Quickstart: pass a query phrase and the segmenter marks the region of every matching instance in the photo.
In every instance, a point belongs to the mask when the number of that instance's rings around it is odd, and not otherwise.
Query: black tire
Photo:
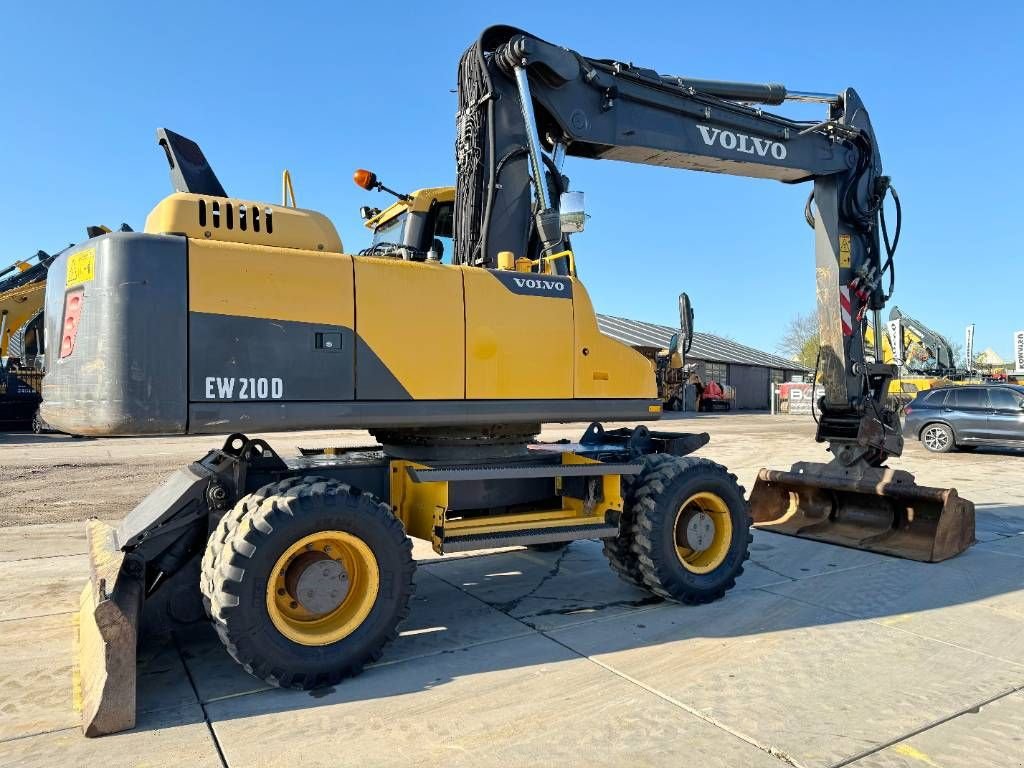
[[[725,467],[705,459],[686,457],[660,463],[642,474],[633,493],[634,534],[632,549],[637,558],[639,570],[647,587],[657,596],[687,604],[702,604],[721,598],[735,583],[749,555],[751,517],[743,488]],[[708,493],[718,497],[727,510],[731,532],[722,561],[707,573],[698,573],[685,566],[676,549],[676,523],[681,507],[696,493]]]
[[[239,501],[235,508],[222,520],[207,549],[219,549],[204,560],[201,587],[209,603],[212,622],[227,650],[248,672],[276,687],[310,689],[331,685],[360,672],[364,666],[380,657],[386,644],[396,638],[399,624],[408,615],[415,565],[411,555],[412,547],[403,527],[388,506],[369,493],[362,493],[339,482],[317,477],[295,478],[265,487]],[[376,561],[379,589],[367,615],[349,634],[327,645],[304,644],[287,638],[275,625],[267,608],[267,581],[281,555],[302,538],[328,530],[344,532],[366,544]]]
[[[239,523],[267,497],[284,495],[301,482],[312,482],[325,480],[327,478],[295,476],[276,483],[268,484],[241,498],[222,518],[209,538],[203,555],[201,567],[201,582],[200,586],[207,615],[212,619],[210,596],[213,591],[213,578],[220,566],[220,558],[225,548],[225,543]]]
[[[559,542],[549,542],[527,545],[527,549],[542,552],[549,552],[565,550],[573,541],[561,541]]]
[[[919,434],[920,440],[924,447],[931,452],[938,453],[946,453],[951,451],[955,446],[955,440],[952,430],[948,425],[936,422],[925,425]]]
[[[657,469],[666,463],[674,461],[675,457],[664,454],[651,454],[644,458],[645,468],[640,474],[623,476],[623,490],[624,508],[619,520],[619,531],[617,536],[602,540],[604,554],[612,571],[624,581],[632,585],[647,589],[639,565],[638,558],[632,547],[634,537],[633,490],[637,484],[637,479]]]

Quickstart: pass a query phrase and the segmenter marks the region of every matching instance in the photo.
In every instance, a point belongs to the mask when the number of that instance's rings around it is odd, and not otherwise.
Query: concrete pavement
[[[237,667],[210,631],[141,653],[138,727],[129,733],[93,740],[81,738],[70,699],[72,612],[87,571],[80,523],[8,526],[0,534],[0,766],[415,766],[446,765],[857,766],[1007,767],[1024,765],[1024,479],[1018,455],[993,452],[929,457],[913,445],[899,464],[934,484],[952,476],[962,495],[978,502],[979,543],[964,555],[941,564],[921,564],[758,532],[745,573],[724,600],[700,608],[665,604],[618,580],[606,566],[597,542],[577,542],[559,554],[512,550],[455,559],[439,559],[419,543],[414,607],[399,639],[362,676],[313,693],[269,689]],[[759,463],[785,466],[787,441],[756,419],[750,439],[726,446],[743,481]]]

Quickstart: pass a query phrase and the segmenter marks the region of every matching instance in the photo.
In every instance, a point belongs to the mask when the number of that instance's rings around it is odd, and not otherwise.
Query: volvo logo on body
[[[527,278],[513,278],[516,285],[521,288],[526,288],[551,291],[564,292],[566,284],[562,281],[555,281],[543,279]]]
[[[718,145],[727,150],[766,157],[770,156],[777,160],[784,160],[787,156],[787,149],[785,145],[773,140],[698,124],[698,128],[702,138],[706,145],[711,146]]]

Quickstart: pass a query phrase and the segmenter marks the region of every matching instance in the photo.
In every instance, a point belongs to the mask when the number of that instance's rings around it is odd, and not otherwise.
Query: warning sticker
[[[68,260],[66,271],[66,287],[82,284],[93,280],[95,276],[95,251],[92,247],[71,255]]]
[[[842,268],[850,268],[851,264],[851,235],[839,235],[839,266]]]

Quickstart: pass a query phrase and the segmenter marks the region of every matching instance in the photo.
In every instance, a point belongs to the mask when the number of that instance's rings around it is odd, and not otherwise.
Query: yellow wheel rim
[[[732,538],[732,523],[728,505],[720,496],[711,492],[700,492],[691,496],[682,504],[677,512],[673,529],[676,554],[683,566],[692,573],[703,574],[711,572],[723,563],[728,553]]]
[[[309,535],[295,542],[278,559],[268,580],[266,600],[269,617],[279,632],[292,641],[307,646],[322,646],[337,642],[354,632],[369,615],[379,593],[379,568],[374,554],[364,541],[347,532],[332,530]],[[319,572],[316,599],[309,585]],[[307,572],[312,565],[321,570]],[[304,577],[308,582],[302,589]],[[325,607],[324,600],[332,604]]]

